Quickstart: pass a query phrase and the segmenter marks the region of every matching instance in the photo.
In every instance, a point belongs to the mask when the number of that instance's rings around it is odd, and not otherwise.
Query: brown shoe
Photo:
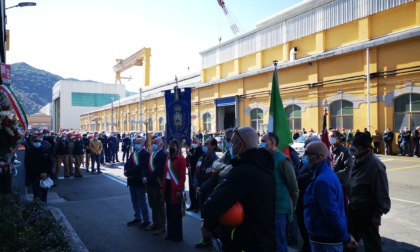
[[[159,228],[153,232],[153,235],[159,235],[166,232],[166,229],[162,227],[160,228]]]
[[[155,231],[159,229],[159,227],[154,225],[151,225],[147,227],[143,230],[148,231]]]

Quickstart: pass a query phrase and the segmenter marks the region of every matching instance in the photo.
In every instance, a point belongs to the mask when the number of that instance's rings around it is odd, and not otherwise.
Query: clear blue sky
[[[201,58],[199,53],[218,44],[218,38],[222,36],[222,42],[234,37],[229,28],[229,24],[216,0],[148,0],[39,0],[36,7],[12,8],[6,11],[8,23],[7,28],[10,32],[10,49],[7,53],[7,64],[25,62],[37,68],[42,69],[66,78],[114,83],[115,77],[112,67],[116,64],[115,59],[126,58],[144,47],[152,48],[151,67],[151,84],[157,84],[188,74],[188,66],[191,73],[201,70]],[[303,0],[225,0],[225,4],[243,32],[247,32],[255,28],[256,23],[284,9],[302,1]],[[134,78],[130,81],[123,81],[129,91],[137,91],[142,85],[142,67],[133,67],[122,74]],[[14,6],[21,1],[6,0],[6,7]]]

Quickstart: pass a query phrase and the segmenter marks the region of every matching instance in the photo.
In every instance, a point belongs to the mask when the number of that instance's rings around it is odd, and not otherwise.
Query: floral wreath
[[[0,152],[0,161],[7,162],[11,162],[17,150],[21,144],[28,124],[27,118],[22,106],[17,99],[10,86],[4,84],[0,84]]]

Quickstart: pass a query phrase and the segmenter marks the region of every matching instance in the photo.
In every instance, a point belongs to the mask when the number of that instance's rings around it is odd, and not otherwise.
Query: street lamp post
[[[115,98],[111,97],[111,132],[114,132],[114,112],[113,105],[114,99]]]
[[[121,135],[121,107],[120,98],[120,94],[118,97],[119,104],[118,107],[118,130],[120,133]]]
[[[141,133],[143,130],[142,123],[143,125],[142,109],[142,88],[139,88],[140,97],[138,98],[140,98],[139,101],[139,117],[140,129]]]
[[[16,5],[5,8],[5,10],[17,7],[23,7],[32,6],[36,6],[36,3],[34,2],[21,2]]]
[[[37,3],[19,3],[17,6],[5,7],[5,0],[0,0],[0,57],[0,63],[6,63],[6,36],[7,32],[6,28],[7,18],[5,11],[6,10],[14,7],[18,7],[33,6]],[[12,173],[14,170],[9,164],[7,170],[5,163],[1,169],[0,176],[0,194],[12,193]]]

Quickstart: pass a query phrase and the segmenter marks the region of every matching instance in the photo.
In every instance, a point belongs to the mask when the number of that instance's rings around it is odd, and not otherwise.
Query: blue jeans
[[[342,243],[338,244],[331,244],[319,243],[311,241],[310,242],[312,252],[342,252],[343,250],[343,245]]]
[[[286,230],[288,214],[284,213],[276,213],[275,216],[275,229],[276,233],[277,251],[280,252],[287,252],[288,250],[287,239]]]
[[[95,171],[94,166],[95,168],[95,162],[97,165],[97,170],[100,171],[100,155],[91,154],[91,168],[93,173]]]
[[[404,157],[405,155],[409,155],[410,157],[411,153],[410,142],[404,141],[403,139],[402,144],[402,148]]]
[[[146,195],[143,186],[129,186],[130,194],[133,207],[135,213],[134,216],[136,220],[142,220],[145,222],[149,222],[149,215],[148,208],[146,200]]]

